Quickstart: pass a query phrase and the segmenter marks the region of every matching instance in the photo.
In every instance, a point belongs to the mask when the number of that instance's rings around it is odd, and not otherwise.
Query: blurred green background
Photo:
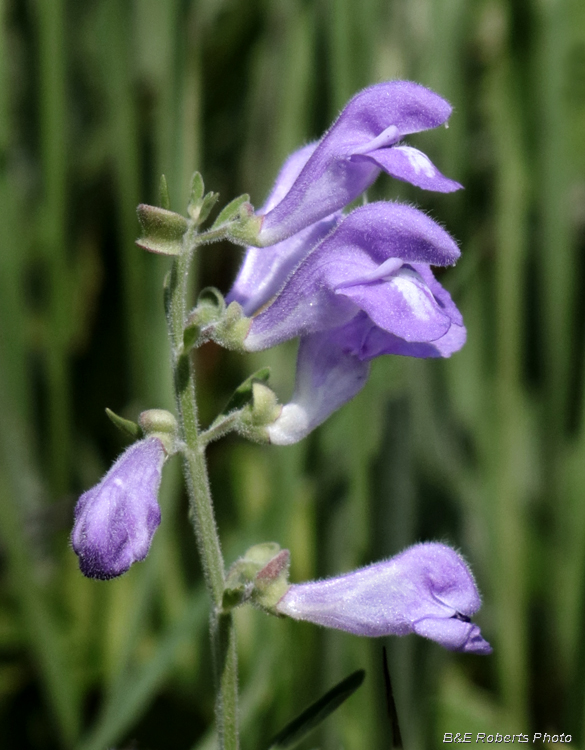
[[[442,747],[443,732],[569,732],[579,748],[585,741],[585,300],[585,4],[580,0],[90,0],[0,0],[0,747],[7,750],[80,749],[186,750],[212,748],[213,695],[207,630],[208,607],[192,538],[178,459],[168,463],[161,498],[163,521],[148,559],[114,582],[92,582],[81,577],[68,538],[76,497],[98,480],[125,444],[103,413],[106,406],[132,418],[143,408],[173,406],[161,290],[168,261],[137,249],[136,204],[156,201],[160,173],[168,177],[173,210],[185,211],[190,174],[197,168],[224,202],[246,190],[259,207],[284,156],[324,131],[352,93],[375,81],[407,77],[433,88],[455,105],[449,127],[410,138],[466,190],[440,197],[382,177],[369,196],[416,201],[459,239],[464,257],[442,276],[467,320],[468,344],[449,361],[380,358],[363,393],[301,444],[287,448],[259,447],[234,438],[211,446],[209,460],[221,535],[228,564],[253,543],[272,539],[292,550],[292,581],[338,573],[397,552],[417,540],[439,539],[458,547],[472,564],[485,602],[477,619],[495,651],[490,658],[451,654],[414,636],[386,640],[399,717],[407,750]],[[370,641],[241,610],[237,620],[240,648],[243,750],[264,750],[271,735],[352,669],[366,668],[366,683],[302,748],[359,750],[391,747],[382,676],[382,640]],[[244,358],[207,346],[199,354],[201,418],[207,424],[246,374],[269,363],[280,398],[289,399],[294,377],[295,345]],[[201,249],[193,285],[228,289],[243,251],[219,244]]]

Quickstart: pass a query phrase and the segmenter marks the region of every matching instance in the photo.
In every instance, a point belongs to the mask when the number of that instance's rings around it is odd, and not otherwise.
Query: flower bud
[[[71,537],[72,546],[79,559],[80,569],[85,576],[103,580],[116,577],[127,571],[134,562],[143,560],[148,553],[152,539],[161,519],[157,498],[165,456],[165,449],[160,439],[150,436],[133,444],[119,458],[98,485],[83,494],[76,505],[74,525]]]
[[[138,206],[138,218],[142,228],[142,237],[135,243],[146,250],[157,254],[172,255],[180,255],[183,251],[183,237],[189,226],[188,221],[181,215],[163,208],[142,204]]]

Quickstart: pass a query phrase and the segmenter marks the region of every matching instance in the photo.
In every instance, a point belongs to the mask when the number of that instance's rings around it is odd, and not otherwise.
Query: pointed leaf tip
[[[332,713],[360,687],[365,677],[365,670],[357,670],[339,683],[287,725],[270,743],[267,750],[289,750],[295,746]]]
[[[127,435],[137,440],[143,436],[143,432],[140,426],[136,423],[130,420],[124,419],[108,408],[105,409],[106,414],[115,426]]]

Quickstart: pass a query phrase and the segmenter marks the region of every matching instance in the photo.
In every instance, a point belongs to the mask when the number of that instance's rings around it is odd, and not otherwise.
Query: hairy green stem
[[[224,563],[215,520],[204,452],[204,445],[200,438],[198,427],[194,369],[191,356],[183,350],[183,333],[186,317],[186,298],[188,274],[192,253],[191,249],[174,259],[166,295],[167,316],[172,349],[173,373],[181,436],[184,443],[183,454],[189,495],[190,513],[202,562],[206,585],[213,602],[213,611],[211,619],[211,636],[214,659],[217,697],[216,702],[216,718],[221,750],[236,750],[239,746],[237,716],[237,656],[233,618],[231,614],[218,614],[221,608],[224,588]],[[195,239],[188,233],[185,238],[186,246],[192,247]]]

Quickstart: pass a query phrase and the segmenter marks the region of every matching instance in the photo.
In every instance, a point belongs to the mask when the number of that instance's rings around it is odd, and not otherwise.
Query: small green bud
[[[274,392],[262,382],[254,382],[252,389],[252,402],[253,404],[252,415],[254,423],[258,425],[265,425],[272,424],[279,416],[282,408],[278,401]]]
[[[137,208],[138,218],[142,228],[142,237],[136,241],[139,246],[150,252],[167,255],[180,255],[183,251],[183,237],[188,229],[188,222],[183,216],[159,207],[142,204]]]
[[[213,287],[206,287],[200,292],[196,307],[190,314],[187,320],[183,335],[183,342],[184,350],[188,351],[192,348],[201,344],[213,337],[214,326],[218,324],[225,312],[226,308],[225,301],[220,291]]]
[[[167,454],[171,455],[177,451],[177,446],[178,428],[177,421],[173,414],[163,409],[151,409],[141,413],[139,417],[139,422],[140,426],[146,435],[151,435],[157,437],[162,443]]]

